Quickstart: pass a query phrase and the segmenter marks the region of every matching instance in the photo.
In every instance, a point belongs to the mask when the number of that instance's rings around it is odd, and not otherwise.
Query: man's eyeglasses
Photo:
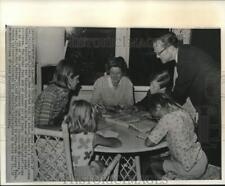
[[[159,56],[169,47],[166,47],[159,52],[155,52],[156,55]]]

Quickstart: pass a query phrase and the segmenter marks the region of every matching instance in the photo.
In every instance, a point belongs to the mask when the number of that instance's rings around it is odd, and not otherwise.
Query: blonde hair
[[[84,100],[74,100],[70,105],[69,115],[70,121],[69,128],[71,132],[79,133],[84,132],[94,132],[96,131],[97,115],[97,111],[95,107],[90,103]]]

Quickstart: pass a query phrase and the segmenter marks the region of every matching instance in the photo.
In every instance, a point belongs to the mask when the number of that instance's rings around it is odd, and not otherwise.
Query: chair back
[[[34,156],[34,177],[35,181],[65,181],[74,180],[74,178],[71,160],[70,142],[69,137],[68,128],[66,124],[62,124],[62,131],[57,131],[50,129],[43,129],[35,127],[34,130],[34,151],[35,149]]]
[[[62,131],[58,131],[51,129],[43,129],[35,127],[34,130],[34,151],[35,149],[34,158],[34,177],[35,181],[74,181],[75,179],[73,167],[71,151],[70,136],[67,124],[63,122],[62,127]],[[119,166],[119,162],[121,158],[121,154],[117,154],[112,160],[104,171],[100,179],[102,181],[110,180],[114,181],[118,180]]]

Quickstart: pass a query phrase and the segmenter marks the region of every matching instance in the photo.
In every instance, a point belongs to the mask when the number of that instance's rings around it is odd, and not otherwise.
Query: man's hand
[[[160,82],[153,80],[150,84],[150,90],[151,94],[161,93],[165,93],[166,89],[164,86],[164,88],[160,88]]]
[[[150,90],[151,94],[160,93],[165,93],[166,89],[166,87],[162,88],[161,87],[169,82],[170,78],[168,72],[164,72],[162,73],[157,75],[153,80],[153,81],[150,82]]]

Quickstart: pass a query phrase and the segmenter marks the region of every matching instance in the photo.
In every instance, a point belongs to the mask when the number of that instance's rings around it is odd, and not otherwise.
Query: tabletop
[[[167,143],[164,141],[152,147],[149,147],[145,146],[144,141],[144,139],[139,138],[140,132],[136,130],[132,127],[127,127],[122,125],[118,125],[115,123],[109,121],[111,120],[107,120],[99,123],[99,131],[104,131],[112,131],[118,134],[118,138],[121,140],[122,144],[120,147],[115,148],[100,146],[100,145],[95,148],[95,152],[99,152],[116,153],[134,153],[151,151],[167,147]],[[151,121],[150,121],[148,122],[153,122]]]
[[[118,139],[120,139],[122,143],[123,144],[119,147],[115,148],[110,147],[106,147],[99,145],[95,148],[95,152],[117,153],[134,153],[151,151],[161,149],[167,147],[167,143],[164,141],[152,147],[146,147],[144,143],[144,139],[137,137],[141,134],[139,130],[138,132],[134,127],[128,127],[132,124],[138,123],[137,118],[138,118],[142,121],[149,123],[150,128],[157,124],[153,121],[152,120],[140,119],[140,115],[142,118],[143,114],[142,112],[137,112],[139,113],[135,113],[129,114],[131,113],[125,113],[112,115],[112,118],[104,117],[103,118],[98,124],[98,133],[99,131],[103,133],[110,131],[111,131],[115,134],[117,134]],[[61,130],[61,126],[42,126],[39,128],[49,129],[59,131]],[[117,120],[121,116],[123,120],[122,122]],[[132,119],[133,123],[129,123]]]

